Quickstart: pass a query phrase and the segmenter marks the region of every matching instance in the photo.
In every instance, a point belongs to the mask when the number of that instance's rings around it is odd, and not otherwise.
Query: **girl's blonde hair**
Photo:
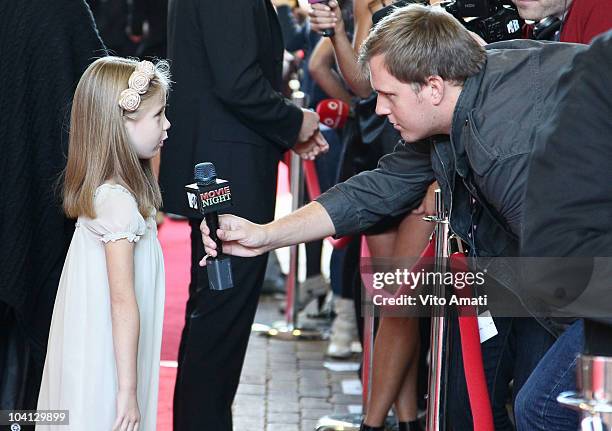
[[[137,201],[139,212],[145,217],[150,215],[152,208],[158,209],[161,205],[161,194],[157,181],[152,172],[150,160],[140,160],[130,144],[124,123],[124,116],[136,120],[142,112],[142,107],[147,105],[146,101],[159,96],[166,100],[170,85],[169,64],[163,60],[155,64],[155,74],[146,93],[141,95],[141,104],[135,112],[124,111],[119,105],[120,93],[128,87],[128,80],[138,64],[137,60],[114,57],[104,57],[95,61],[86,69],[77,86],[72,104],[68,158],[63,185],[63,209],[71,219],[83,215],[92,218],[96,217],[94,209],[94,192],[101,184],[110,179],[117,179],[132,192]]]

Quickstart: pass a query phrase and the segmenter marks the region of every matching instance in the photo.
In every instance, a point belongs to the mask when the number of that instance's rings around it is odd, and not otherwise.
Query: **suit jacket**
[[[244,154],[251,154],[253,147],[246,152],[240,151],[245,145],[257,147],[276,163],[283,152],[294,145],[300,129],[303,115],[300,109],[293,105],[280,94],[282,81],[283,43],[281,31],[275,11],[269,0],[239,0],[223,1],[201,0],[171,0],[169,4],[168,33],[168,51],[175,85],[169,100],[168,116],[173,125],[163,152],[160,179],[164,196],[164,208],[170,212],[186,215],[193,215],[188,209],[182,186],[193,181],[193,165],[199,162],[210,161],[214,162],[220,178],[227,178],[230,172],[240,172],[241,165],[255,163],[252,159],[246,160]]]

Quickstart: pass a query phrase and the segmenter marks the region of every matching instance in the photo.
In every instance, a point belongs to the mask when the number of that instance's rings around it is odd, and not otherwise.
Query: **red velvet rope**
[[[459,323],[464,369],[475,431],[494,431],[492,410],[484,370],[476,310],[469,310],[464,307],[460,312]],[[314,161],[307,160],[303,163],[306,186],[310,200],[315,200],[321,193],[320,187]],[[467,259],[463,253],[453,253],[450,259],[450,263],[452,271],[468,271]],[[366,401],[370,381],[369,364],[364,361],[362,380],[364,384],[363,391],[364,401]],[[350,241],[351,237],[343,237],[339,239],[327,238],[334,248],[343,248]],[[421,259],[431,259],[433,252],[433,242],[431,242],[421,255]],[[370,357],[370,344],[365,342],[363,356],[365,361]],[[362,243],[362,257],[369,257],[369,252],[365,239]],[[456,293],[463,296],[471,295],[471,289],[465,288],[461,290],[456,289]],[[369,337],[364,337],[366,341]]]
[[[483,363],[478,323],[475,306],[461,306],[459,312],[459,326],[464,370],[473,420],[474,430],[483,431],[494,431],[493,417]],[[450,258],[451,270],[455,272],[469,272],[466,255],[460,253],[453,253]],[[455,294],[462,297],[471,297],[472,293],[471,286],[460,289],[455,288]]]

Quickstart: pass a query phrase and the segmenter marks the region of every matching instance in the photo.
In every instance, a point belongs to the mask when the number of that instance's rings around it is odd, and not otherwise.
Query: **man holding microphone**
[[[223,241],[223,253],[239,256],[257,256],[276,248],[312,240],[330,235],[344,235],[362,231],[384,218],[417,208],[434,178],[438,181],[450,219],[450,227],[470,248],[472,255],[486,257],[517,256],[523,216],[522,203],[529,157],[538,136],[537,132],[557,103],[560,70],[585,47],[568,44],[547,44],[531,41],[515,41],[493,44],[483,48],[460,23],[443,10],[419,5],[412,5],[399,9],[378,24],[361,47],[360,63],[369,69],[371,83],[378,96],[376,113],[387,117],[405,140],[394,152],[382,158],[377,169],[359,174],[329,190],[316,201],[283,218],[265,225],[229,215],[222,216],[217,234]],[[499,334],[482,344],[484,369],[492,402],[496,430],[513,430],[505,405],[510,393],[509,384],[513,379],[515,394],[561,331],[552,323],[543,326],[533,318],[508,317],[494,320]],[[449,377],[449,414],[455,431],[473,430],[460,355],[454,352]],[[216,246],[210,238],[208,228],[204,222],[201,227],[203,243],[208,254],[216,257]],[[495,279],[511,291],[517,284],[508,273],[499,272]],[[363,424],[364,430],[378,430],[381,424]]]

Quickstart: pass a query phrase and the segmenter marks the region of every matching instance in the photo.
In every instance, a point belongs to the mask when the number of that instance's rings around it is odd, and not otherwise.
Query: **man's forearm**
[[[308,242],[326,237],[335,234],[335,229],[332,220],[322,205],[317,202],[311,202],[300,209],[286,216],[265,225],[268,237],[269,249],[273,249]]]

